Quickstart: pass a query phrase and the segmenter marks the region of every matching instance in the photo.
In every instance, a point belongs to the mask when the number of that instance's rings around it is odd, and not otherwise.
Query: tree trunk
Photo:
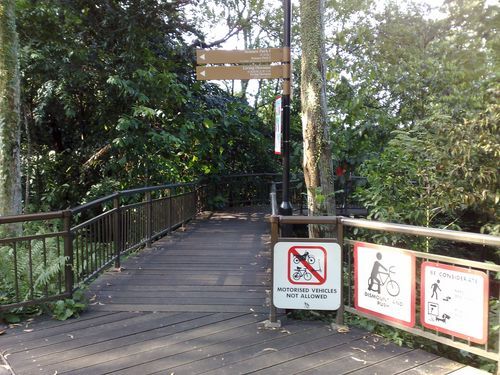
[[[21,213],[21,190],[20,167],[20,86],[18,53],[19,47],[15,21],[15,0],[0,0],[0,216],[17,214]]]
[[[324,0],[301,0],[300,4],[302,53],[301,78],[301,96],[304,158],[303,163],[304,174],[308,195],[308,208],[310,216],[327,215],[335,215],[335,204],[332,157],[329,128],[327,120],[326,81],[324,22],[325,4]],[[310,237],[317,237],[323,235],[334,236],[332,229],[322,232],[320,226],[310,226]]]

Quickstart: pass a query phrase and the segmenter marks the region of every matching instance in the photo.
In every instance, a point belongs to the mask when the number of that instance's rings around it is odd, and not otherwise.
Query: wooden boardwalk
[[[221,213],[189,223],[185,231],[179,231],[155,243],[153,248],[131,257],[123,262],[124,269],[121,273],[107,272],[91,286],[92,303],[89,310],[79,318],[61,322],[45,318],[26,323],[0,336],[0,349],[16,375],[53,374],[130,374],[134,375],[159,374],[348,374],[475,374],[476,370],[420,350],[400,347],[386,342],[378,336],[353,328],[347,333],[339,333],[327,323],[318,321],[286,321],[281,329],[267,330],[261,324],[268,310],[267,292],[270,287],[268,236],[263,214],[252,210]]]

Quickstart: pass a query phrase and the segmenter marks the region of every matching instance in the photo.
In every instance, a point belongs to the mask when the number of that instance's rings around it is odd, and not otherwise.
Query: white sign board
[[[357,242],[354,247],[355,295],[355,309],[385,320],[395,322],[412,328],[415,323],[415,256],[402,249],[372,244]]]
[[[288,309],[324,310],[336,310],[340,307],[341,269],[341,249],[338,243],[310,242],[277,242],[274,248],[273,277],[273,302],[276,307]]]
[[[488,307],[488,276],[482,272],[465,268],[430,262],[423,262],[421,268],[421,306],[422,312],[421,316],[422,326],[481,344],[487,343]]]
[[[280,96],[276,98],[275,103],[275,144],[274,153],[280,155],[281,153],[281,147],[282,125],[282,100],[281,96]]]

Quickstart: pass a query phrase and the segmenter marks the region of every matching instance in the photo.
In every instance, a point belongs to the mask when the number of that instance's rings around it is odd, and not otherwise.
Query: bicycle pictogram
[[[303,279],[307,281],[311,280],[312,276],[312,274],[305,268],[300,267],[296,267],[292,275],[292,278],[296,281],[298,281],[303,278]]]

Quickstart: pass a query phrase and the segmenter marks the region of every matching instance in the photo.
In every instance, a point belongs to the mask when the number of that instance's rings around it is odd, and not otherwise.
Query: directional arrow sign
[[[199,49],[196,51],[197,57],[197,64],[244,64],[259,63],[282,62],[290,62],[290,53],[288,48],[263,48],[261,49],[235,50],[207,50]]]
[[[242,66],[211,66],[209,67],[201,66],[196,67],[196,72],[197,80],[235,80],[264,79],[285,78],[289,78],[290,74],[290,70],[288,65],[278,65],[274,66],[268,65],[244,65]]]

